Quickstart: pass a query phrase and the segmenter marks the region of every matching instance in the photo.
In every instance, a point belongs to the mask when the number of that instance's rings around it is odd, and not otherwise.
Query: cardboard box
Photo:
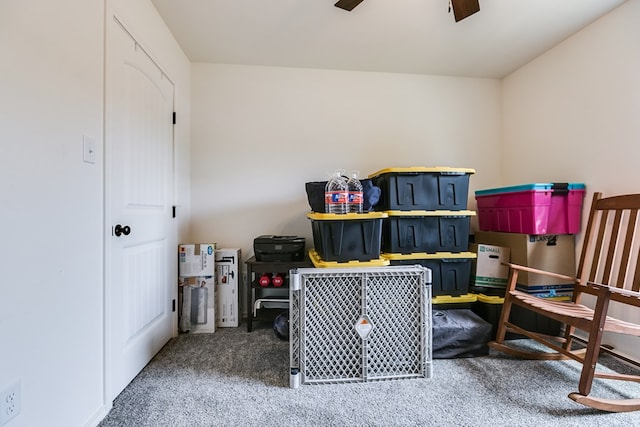
[[[509,272],[509,268],[501,263],[510,261],[510,248],[501,246],[494,245],[473,243],[469,245],[470,251],[476,253],[477,257],[475,261],[472,276],[473,286],[504,289],[507,284]]]
[[[517,284],[516,289],[527,293],[531,295],[536,296],[543,298],[557,298],[566,297],[570,298],[573,294],[574,283],[568,283],[566,284],[540,285],[527,285]]]
[[[215,260],[214,255],[215,243],[183,244],[179,245],[179,277],[204,277],[208,276],[213,277]]]
[[[216,323],[215,308],[215,282],[213,276],[204,276],[200,277],[193,277],[179,278],[178,284],[179,286],[179,328],[180,332],[202,333],[211,333],[215,332]]]
[[[226,248],[222,249],[215,249],[215,281],[216,303],[216,327],[238,327],[240,323],[240,291],[242,288],[240,284],[241,276],[239,269],[241,250],[237,248]]]
[[[496,245],[510,248],[510,259],[512,263],[574,277],[576,273],[575,250],[575,242],[574,235],[534,235],[515,233],[478,231],[475,235],[475,242],[482,244]],[[567,284],[573,282],[533,273],[519,272],[518,284],[530,286]]]

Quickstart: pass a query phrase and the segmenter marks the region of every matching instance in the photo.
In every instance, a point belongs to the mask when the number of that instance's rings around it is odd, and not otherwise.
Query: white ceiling
[[[190,60],[200,62],[424,74],[496,78],[502,78],[626,1],[622,0],[480,0],[480,12],[456,23],[448,10],[449,0],[365,0],[351,12],[334,7],[335,0],[151,0]]]

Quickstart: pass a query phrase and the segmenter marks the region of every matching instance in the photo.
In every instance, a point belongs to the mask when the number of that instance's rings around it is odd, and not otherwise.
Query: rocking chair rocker
[[[640,382],[640,375],[595,372],[600,353],[607,353],[639,368],[640,363],[629,358],[602,343],[604,331],[640,337],[640,325],[608,316],[609,302],[634,307],[633,314],[640,314],[640,252],[638,248],[640,239],[640,228],[637,223],[640,206],[640,194],[625,195],[602,198],[601,193],[594,193],[575,278],[509,263],[510,275],[495,340],[488,344],[493,348],[508,354],[527,359],[553,360],[572,359],[582,364],[582,368],[577,392],[570,393],[568,397],[580,404],[604,411],[615,412],[635,411],[640,409],[640,399],[605,399],[589,396],[594,378]],[[562,302],[535,297],[515,289],[520,271],[545,275],[565,280],[575,280],[572,301]],[[564,337],[554,337],[526,330],[510,321],[510,314],[513,304],[562,323],[565,327]],[[546,346],[555,351],[549,352],[524,351],[504,342],[507,331],[519,333]],[[589,305],[582,304],[583,294],[592,299]],[[576,350],[575,342],[582,343]],[[576,335],[576,329],[582,332]]]

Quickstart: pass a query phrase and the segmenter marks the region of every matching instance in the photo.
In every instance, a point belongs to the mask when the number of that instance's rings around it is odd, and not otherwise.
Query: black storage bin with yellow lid
[[[452,253],[448,252],[441,252],[433,254],[424,253],[404,254],[395,254],[383,253],[382,256],[390,261],[390,265],[419,265],[429,268],[432,272],[432,295],[436,297],[441,295],[458,296],[464,295],[468,293],[473,259],[476,259],[476,254],[471,252]]]
[[[311,220],[313,239],[315,250],[322,261],[348,262],[353,261],[372,261],[380,258],[381,250],[382,220],[388,216],[384,213],[378,212],[372,212],[360,214],[324,214],[311,212],[306,215]]]
[[[466,210],[468,202],[469,180],[470,174],[476,173],[474,169],[466,168],[438,167],[405,167],[403,168],[388,168],[369,175],[374,185],[381,189],[380,200],[374,209],[379,211],[398,210]]]
[[[395,253],[408,254],[412,253],[461,252],[469,250],[470,219],[476,212],[466,210],[458,211],[423,211],[386,211],[388,217],[383,220],[382,243],[382,251],[388,253]]]

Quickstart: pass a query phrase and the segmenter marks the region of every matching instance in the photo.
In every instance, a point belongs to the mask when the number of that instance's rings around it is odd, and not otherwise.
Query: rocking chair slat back
[[[640,291],[640,236],[638,236],[638,212],[640,208],[640,195],[627,195],[602,198],[601,193],[594,193],[589,220],[584,235],[583,245],[578,266],[577,276],[581,284],[588,282],[596,282],[620,289],[625,289],[636,292]],[[632,258],[634,251],[636,255]]]

